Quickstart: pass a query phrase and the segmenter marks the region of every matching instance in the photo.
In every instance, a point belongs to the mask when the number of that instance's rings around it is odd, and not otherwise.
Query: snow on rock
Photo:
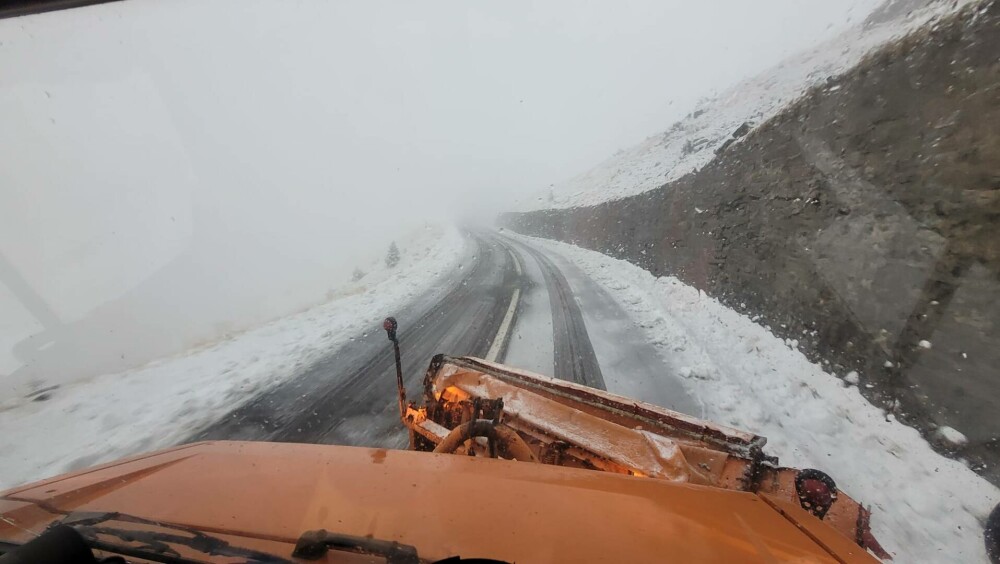
[[[850,496],[873,506],[872,524],[875,535],[899,562],[986,562],[982,524],[1000,499],[1000,491],[960,462],[938,455],[916,430],[899,423],[865,400],[855,386],[847,386],[757,323],[672,277],[657,277],[631,264],[567,244],[525,237],[526,241],[567,258],[604,287],[644,331],[693,396],[702,400],[707,418],[717,422],[752,431],[768,438],[767,452],[780,458],[782,464],[826,470]],[[859,375],[852,371],[843,379],[856,384]]]
[[[947,426],[940,426],[935,432],[935,436],[950,446],[961,446],[967,444],[968,440],[966,436],[954,428]]]
[[[840,74],[857,64],[865,55],[881,45],[906,34],[971,2],[964,0],[952,3],[938,2],[919,10],[901,13],[898,18],[877,22],[862,22],[831,39],[784,61],[768,71],[739,83],[723,93],[700,102],[694,111],[662,134],[648,138],[637,146],[619,152],[594,168],[573,178],[546,188],[538,196],[519,203],[519,211],[587,206],[619,199],[654,189],[703,167],[712,160],[721,146],[742,142],[748,133],[774,116],[805,93],[811,87],[822,84],[830,77]]]
[[[391,270],[376,256],[364,277],[341,288],[325,304],[279,319],[226,340],[120,373],[106,374],[54,389],[44,402],[17,397],[0,405],[0,489],[147,450],[173,445],[260,392],[293,376],[362,333],[380,327],[381,317],[403,306],[457,268],[465,252],[464,238],[452,227],[425,227],[403,240],[400,262]]]
[[[859,385],[859,373],[856,371],[850,371],[845,375],[844,380],[848,383],[855,386]]]

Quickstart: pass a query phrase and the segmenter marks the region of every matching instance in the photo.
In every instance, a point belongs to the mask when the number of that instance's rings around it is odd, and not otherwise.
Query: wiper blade
[[[220,556],[242,558],[257,564],[293,564],[290,560],[262,551],[232,545],[227,541],[192,528],[159,522],[121,513],[112,512],[96,514],[72,513],[62,523],[73,527],[83,536],[88,545],[96,549],[171,564],[186,564],[200,562],[183,557],[169,545],[181,545],[210,556]],[[110,521],[141,524],[178,531],[187,534],[176,534],[159,531],[110,527],[105,524]],[[115,537],[127,543],[140,543],[140,547],[102,541],[99,536]]]
[[[376,556],[385,558],[387,564],[420,564],[416,547],[396,542],[329,532],[322,529],[304,532],[298,540],[291,556],[308,560],[317,560],[325,555],[328,549],[332,548],[336,550]]]

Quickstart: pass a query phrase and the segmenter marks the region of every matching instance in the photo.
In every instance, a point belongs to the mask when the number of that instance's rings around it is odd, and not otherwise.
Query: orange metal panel
[[[665,560],[708,562],[836,561],[806,534],[753,494],[553,466],[464,456],[333,446],[222,442],[208,443],[21,489],[11,496],[18,500],[44,503],[62,511],[116,511],[217,532],[291,543],[305,530],[322,528],[348,534],[397,541],[416,546],[422,557],[436,559],[454,555],[488,557],[520,562],[645,562]]]
[[[817,542],[835,554],[845,562],[871,562],[874,558],[863,548],[827,525],[803,509],[795,502],[768,494],[760,494],[762,499],[788,518],[790,522],[797,526]]]

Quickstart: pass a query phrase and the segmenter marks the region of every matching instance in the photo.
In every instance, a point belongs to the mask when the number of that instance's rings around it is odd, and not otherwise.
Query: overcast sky
[[[190,272],[175,272],[177,295],[164,302],[175,308],[193,292],[226,295],[237,285],[251,295],[281,290],[292,295],[283,307],[314,299],[363,257],[420,221],[445,215],[488,216],[524,194],[578,174],[612,154],[670,126],[701,98],[758,72],[864,18],[878,0],[677,1],[605,2],[553,1],[432,2],[188,0],[130,1],[0,21],[0,253],[64,321],[74,321],[157,275],[184,253],[198,255]],[[39,326],[0,283],[0,352]],[[216,301],[216,318],[253,303]],[[13,365],[0,359],[0,374]]]

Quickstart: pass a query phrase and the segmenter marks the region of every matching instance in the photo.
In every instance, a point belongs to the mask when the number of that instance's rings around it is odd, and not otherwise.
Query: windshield
[[[764,475],[823,521],[807,502],[853,504],[841,532],[872,555],[908,562],[984,562],[1000,517],[1000,324],[1000,97],[1000,4],[992,1],[882,0],[729,2],[325,2],[128,0],[104,3],[18,2],[0,12],[0,490],[145,453],[204,440],[313,444],[473,454],[757,491]],[[533,380],[460,386],[449,372],[427,368],[437,353],[489,361],[475,366],[489,376],[493,363],[574,384],[545,394],[597,394],[552,405],[519,394],[542,386]],[[618,445],[584,445],[579,412],[623,426]],[[312,528],[405,542],[383,520],[369,530],[348,530],[304,516],[282,543]],[[738,447],[692,435],[687,425],[743,434]],[[636,409],[625,418],[620,397],[678,414]],[[812,482],[783,473],[786,468],[823,470]],[[641,444],[643,456],[625,457],[622,444]],[[390,343],[382,323],[389,315],[397,322]],[[727,478],[722,455],[743,473]],[[863,539],[869,516],[875,545]]]

